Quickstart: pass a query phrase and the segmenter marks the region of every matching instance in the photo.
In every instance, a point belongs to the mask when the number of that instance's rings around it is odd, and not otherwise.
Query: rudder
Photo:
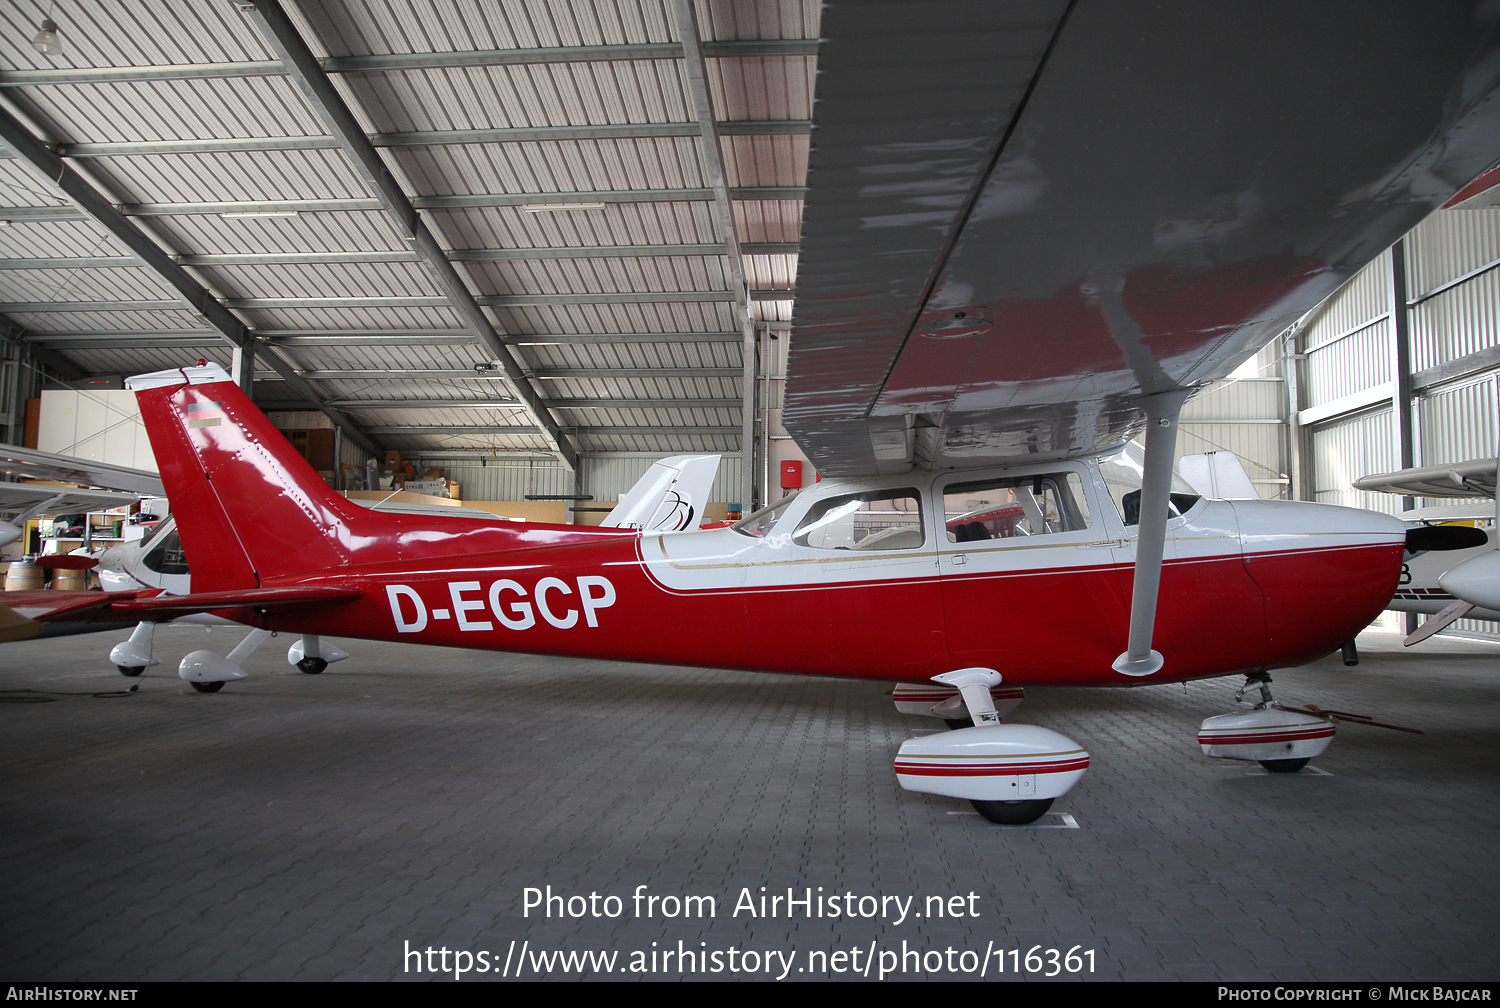
[[[126,387],[136,392],[143,419],[191,566],[195,593],[260,587],[267,579],[345,566],[352,557],[346,527],[360,509],[336,495],[218,364],[203,364],[128,378]]]

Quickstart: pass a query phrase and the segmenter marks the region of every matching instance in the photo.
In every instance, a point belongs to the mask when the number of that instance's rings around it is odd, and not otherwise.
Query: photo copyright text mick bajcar
[[[494,949],[455,949],[402,942],[403,973],[519,979],[556,974],[712,975],[786,979],[798,975],[855,976],[882,979],[938,974],[977,977],[1021,975],[1052,977],[1095,973],[1096,950],[1080,945],[1018,947],[994,938],[973,946],[927,945],[915,933],[910,941],[837,944],[815,949],[788,949],[743,943],[711,946],[708,941],[654,941],[637,948],[535,948],[529,940],[511,940]],[[982,919],[981,897],[974,892],[933,895],[893,895],[835,891],[817,885],[797,888],[744,887],[727,896],[659,894],[642,884],[625,896],[592,891],[585,895],[556,891],[550,886],[524,888],[521,893],[521,917],[528,920],[608,919],[625,918],[646,920],[769,919],[879,920],[895,928],[923,919]]]

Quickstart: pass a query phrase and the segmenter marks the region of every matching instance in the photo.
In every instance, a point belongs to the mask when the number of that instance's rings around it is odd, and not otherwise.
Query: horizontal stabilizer
[[[41,624],[17,613],[6,605],[0,605],[0,643],[23,640],[41,636],[43,629]]]
[[[56,554],[37,557],[34,563],[39,567],[46,569],[88,570],[96,566],[98,561],[93,557],[71,554]]]
[[[0,602],[25,618],[43,623],[58,622],[123,622],[125,618],[111,614],[110,605],[121,598],[120,593],[103,593],[96,591],[82,591],[40,589],[31,590],[7,591],[0,595]]]
[[[365,591],[355,588],[302,586],[298,587],[263,588],[189,594],[179,596],[161,595],[150,598],[115,601],[112,606],[113,611],[126,613],[146,619],[167,620],[185,615],[231,608],[249,607],[261,610],[352,601],[363,597]]]

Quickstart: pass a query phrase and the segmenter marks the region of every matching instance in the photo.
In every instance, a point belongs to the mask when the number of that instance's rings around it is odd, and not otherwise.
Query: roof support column
[[[1396,242],[1391,251],[1392,356],[1391,360],[1392,382],[1393,431],[1398,455],[1397,469],[1407,469],[1416,465],[1414,446],[1412,415],[1413,386],[1410,361],[1409,318],[1409,299],[1404,239]],[[1411,510],[1415,504],[1414,498],[1408,495],[1402,497],[1402,511]]]
[[[718,129],[707,81],[705,59],[693,0],[672,0],[671,7],[675,26],[682,42],[688,98],[700,127],[700,145],[707,178],[714,195],[714,205],[726,251],[731,282],[735,296],[735,310],[741,333],[743,358],[741,507],[747,515],[754,507],[755,441],[754,435],[756,368],[755,332],[742,252],[735,222]]]

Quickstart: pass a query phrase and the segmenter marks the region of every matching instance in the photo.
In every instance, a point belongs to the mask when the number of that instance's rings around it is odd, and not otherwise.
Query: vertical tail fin
[[[349,522],[360,523],[360,509],[335,494],[220,366],[209,364],[131,377],[126,386],[135,391],[183,544],[191,562],[194,592],[207,592],[260,586],[267,578],[346,566],[352,555]]]
[[[608,527],[639,528],[646,532],[668,532],[696,530],[703,516],[721,456],[717,455],[677,456],[657,460],[622,498],[600,525]]]

